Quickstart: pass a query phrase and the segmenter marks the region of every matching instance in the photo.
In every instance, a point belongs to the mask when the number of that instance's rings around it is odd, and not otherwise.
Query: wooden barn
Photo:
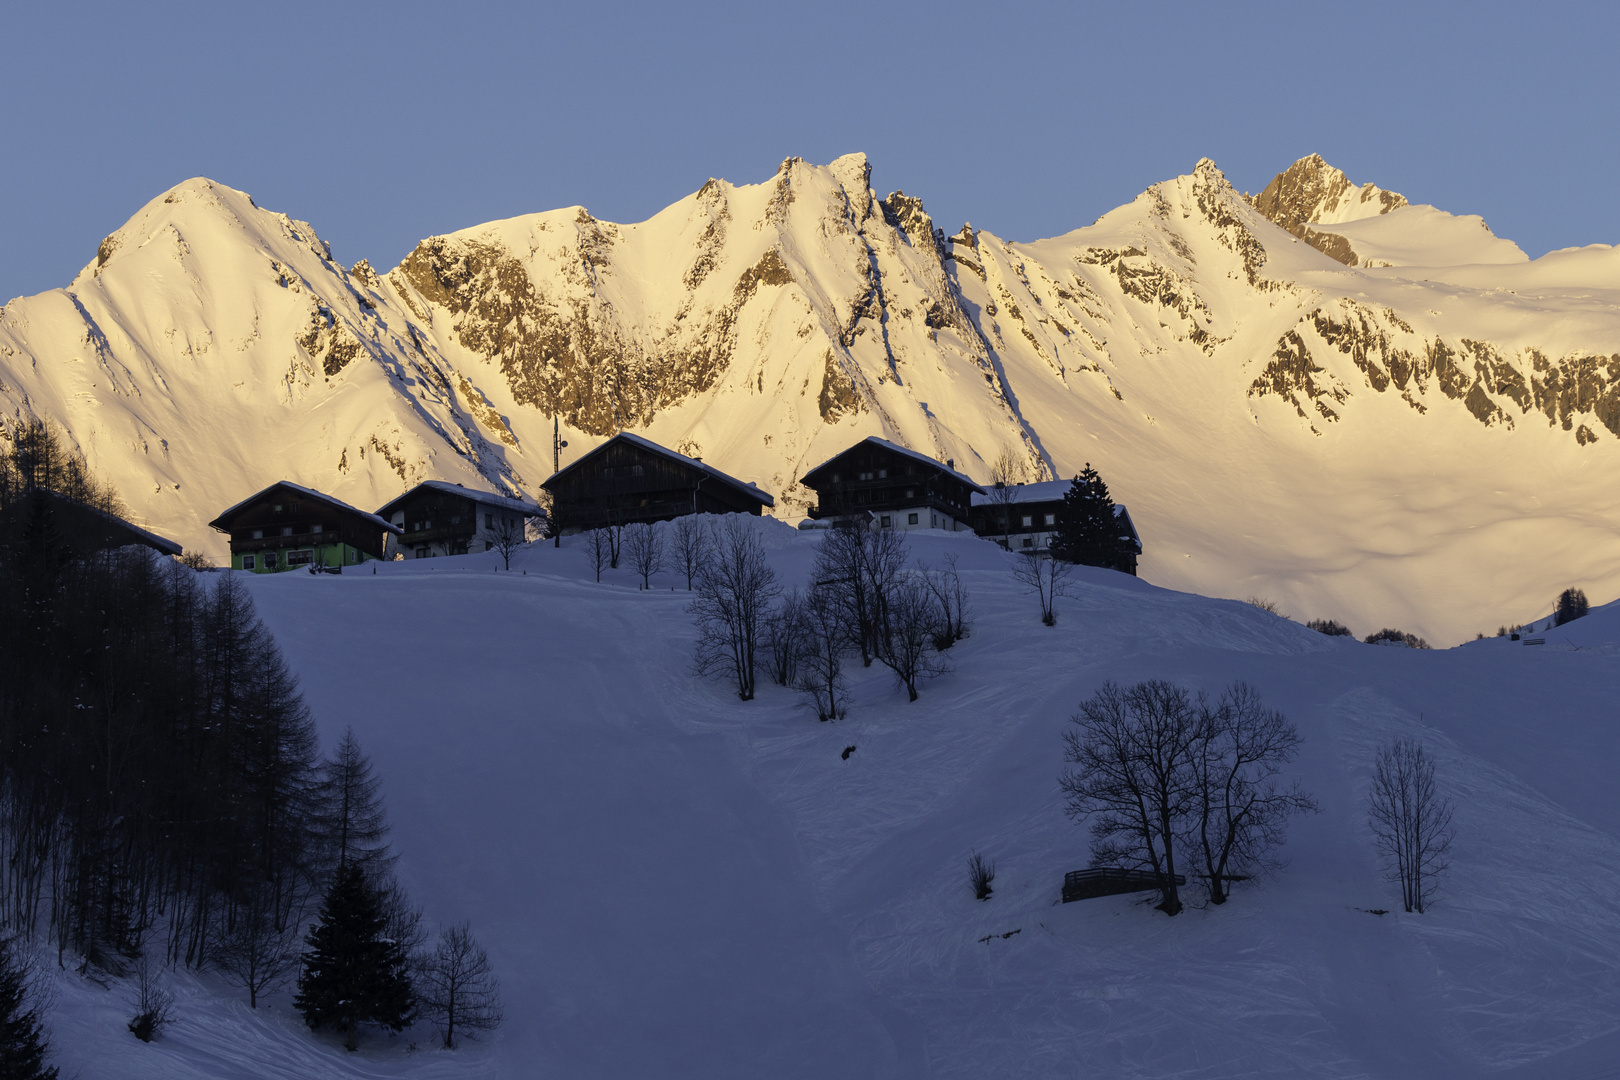
[[[605,526],[665,520],[693,513],[748,513],[759,517],[767,507],[774,507],[774,498],[751,483],[742,482],[694,458],[688,457],[632,433],[619,433],[553,475],[542,485],[552,496],[551,512],[562,534],[571,534]]]
[[[386,536],[403,531],[388,521],[309,488],[284,481],[273,484],[221,513],[209,526],[230,536],[231,568],[261,573],[316,567],[341,568],[385,557]]]
[[[42,529],[66,550],[82,556],[93,552],[130,546],[143,546],[162,555],[178,557],[183,553],[181,545],[134,524],[116,515],[43,487],[36,487],[14,501],[0,525],[0,535],[21,534],[28,528]]]
[[[972,495],[973,528],[979,536],[1001,543],[1005,537],[1007,548],[1016,551],[1046,552],[1056,527],[1057,515],[1071,486],[1069,479],[993,487]],[[1133,575],[1137,574],[1137,559],[1142,550],[1142,541],[1127,510],[1123,505],[1115,504],[1115,517],[1123,537],[1128,538],[1131,555],[1128,565],[1118,568]]]
[[[523,537],[526,521],[544,515],[539,505],[442,481],[424,481],[379,509],[377,515],[403,530],[387,537],[387,557],[398,554],[408,559],[464,554],[491,550],[502,533]]]
[[[942,462],[880,438],[869,437],[807,472],[800,482],[817,492],[818,504],[809,513],[817,521],[863,520],[883,528],[964,530],[970,528],[972,496],[984,490],[968,477],[954,470],[954,461]]]

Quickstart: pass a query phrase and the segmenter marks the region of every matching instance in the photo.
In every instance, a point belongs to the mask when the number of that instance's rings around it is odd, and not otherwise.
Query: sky
[[[1564,246],[1620,242],[1619,147],[1612,47],[1620,37],[1620,7],[1547,4],[904,3],[845,2],[479,4],[475,3],[43,4],[9,7],[0,75],[0,300],[65,285],[94,256],[98,243],[154,196],[196,174],[248,191],[260,205],[310,222],[342,262],[393,266],[422,238],[509,216],[580,204],[605,221],[638,222],[718,176],[739,184],[764,181],[788,155],[820,164],[854,150],[870,156],[875,189],[920,195],[934,220],[953,232],[964,220],[1011,240],[1032,240],[1073,230],[1209,156],[1240,190],[1257,191],[1293,160],[1315,151],[1350,175],[1455,213],[1477,214],[1533,257]]]

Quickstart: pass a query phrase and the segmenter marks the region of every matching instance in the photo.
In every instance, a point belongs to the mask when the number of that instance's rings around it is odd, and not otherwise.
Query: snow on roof
[[[221,532],[229,532],[228,520],[239,511],[277,488],[285,488],[326,503],[337,509],[351,513],[363,519],[369,519],[379,527],[396,534],[401,534],[403,530],[377,515],[357,508],[316,490],[287,481],[280,481],[257,492],[222,512],[209,526]]]
[[[808,471],[803,476],[807,478],[864,443],[872,443],[922,463],[956,478],[976,492],[984,490],[981,486],[969,477],[940,461],[927,455],[877,436],[870,436],[834,455]]]
[[[1016,503],[1055,501],[1063,499],[1072,484],[1070,480],[1054,480],[1028,484],[1010,485],[1001,489],[989,488],[972,496],[971,505],[975,507],[998,504],[1004,493],[1010,493],[1009,502]]]
[[[494,506],[529,516],[533,516],[543,513],[542,509],[536,504],[445,481],[430,480],[419,483],[377,510],[377,515],[387,517],[395,507],[409,496],[422,488],[430,488],[434,490],[471,499],[477,503]]]
[[[760,501],[763,505],[774,507],[774,497],[751,482],[744,482],[709,465],[698,459],[686,456],[645,438],[629,432],[620,432],[555,473],[546,482],[547,486],[557,478],[577,467],[592,455],[602,450],[616,440],[624,440],[644,449],[661,455],[709,475]]]

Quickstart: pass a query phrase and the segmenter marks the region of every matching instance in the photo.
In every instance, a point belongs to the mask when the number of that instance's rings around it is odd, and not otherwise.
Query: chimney
[[[954,470],[954,459],[947,459],[946,464],[948,468]]]

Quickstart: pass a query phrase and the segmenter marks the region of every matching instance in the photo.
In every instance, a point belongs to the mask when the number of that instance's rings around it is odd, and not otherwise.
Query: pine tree
[[[374,886],[386,875],[394,860],[386,841],[388,827],[380,793],[381,780],[372,773],[370,764],[351,729],[346,731],[333,756],[323,764],[322,797],[325,804],[326,838],[333,865],[358,864]]]
[[[1074,478],[1057,514],[1055,533],[1050,543],[1052,556],[1072,563],[1116,569],[1129,564],[1128,541],[1122,536],[1113,501],[1104,482],[1088,462],[1081,474]]]
[[[318,924],[311,929],[294,1004],[311,1028],[332,1027],[347,1034],[346,1047],[355,1051],[358,1024],[372,1022],[395,1032],[413,1022],[417,1003],[407,969],[409,961],[404,949],[385,935],[386,919],[378,893],[368,883],[360,866],[348,861],[341,865],[322,903]]]
[[[14,939],[0,941],[0,1080],[56,1080],[58,1069],[44,1064],[47,1042],[36,1008],[29,1005],[27,967],[17,959]]]

